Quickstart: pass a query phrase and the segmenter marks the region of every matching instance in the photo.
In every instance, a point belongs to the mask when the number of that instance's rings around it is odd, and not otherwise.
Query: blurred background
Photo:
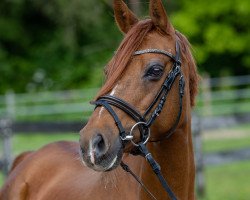
[[[0,165],[1,169],[0,178],[0,185],[2,185],[5,174],[13,158],[23,151],[37,149],[47,143],[60,139],[78,141],[78,131],[87,121],[93,109],[88,103],[94,96],[103,83],[103,68],[113,54],[123,37],[114,23],[112,4],[112,0],[51,0],[47,1],[17,0],[0,0]],[[250,198],[249,178],[250,170],[250,6],[249,0],[236,1],[232,0],[195,0],[191,1],[183,0],[163,0],[171,20],[175,28],[187,36],[193,47],[193,55],[197,61],[199,72],[202,77],[196,108],[193,113],[193,129],[197,168],[197,187],[198,199],[207,200],[225,199],[230,200],[246,200]],[[128,0],[124,2],[139,16],[148,16],[148,0]]]

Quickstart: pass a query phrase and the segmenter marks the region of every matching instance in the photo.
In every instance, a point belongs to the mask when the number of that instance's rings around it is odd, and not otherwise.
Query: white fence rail
[[[46,119],[46,115],[54,115],[81,114],[85,119],[89,117],[89,113],[93,110],[93,106],[89,105],[89,101],[93,98],[97,91],[97,89],[85,89],[83,90],[56,91],[50,92],[42,92],[26,94],[14,94],[13,92],[9,92],[4,95],[0,96],[0,117],[5,117],[7,116],[13,119],[17,119],[25,117],[25,119],[29,119],[33,116],[41,116],[40,119]]]
[[[93,109],[89,102],[96,94],[98,89],[88,89],[64,91],[43,92],[26,94],[16,94],[12,92],[9,92],[4,95],[0,95],[0,117],[4,117],[9,116],[10,118],[17,119],[22,118],[29,119],[33,116],[39,117],[46,120],[46,116],[57,115],[81,115],[84,119],[88,118]],[[201,81],[200,93],[197,99],[197,104],[196,111],[202,116],[212,116],[248,113],[250,112],[250,75],[245,76],[216,78],[204,78],[202,82]]]
[[[197,101],[197,105],[195,110],[199,115],[204,117],[211,116],[235,115],[240,114],[250,113],[250,74],[245,76],[230,77],[216,78],[210,78],[206,77],[202,80],[200,88],[200,92]]]

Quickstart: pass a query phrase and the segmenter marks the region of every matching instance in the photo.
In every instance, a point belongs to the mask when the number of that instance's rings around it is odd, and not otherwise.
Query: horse
[[[36,151],[24,153],[17,158],[5,183],[0,191],[0,200],[61,200],[118,199],[125,200],[168,199],[191,200],[195,199],[194,185],[195,179],[195,168],[191,129],[191,110],[195,103],[199,76],[191,51],[189,42],[184,35],[175,30],[168,17],[161,0],[150,0],[149,9],[150,16],[140,21],[122,0],[113,0],[115,21],[125,37],[105,69],[106,81],[92,102],[95,108],[87,124],[80,132],[79,142],[72,142],[62,141],[49,144]]]

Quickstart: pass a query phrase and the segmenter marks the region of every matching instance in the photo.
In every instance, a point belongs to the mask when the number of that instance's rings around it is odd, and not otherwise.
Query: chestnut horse
[[[195,199],[194,188],[195,169],[191,130],[191,109],[194,104],[195,96],[197,92],[198,77],[195,63],[191,54],[189,44],[186,38],[174,29],[167,16],[161,0],[150,0],[150,19],[138,20],[122,0],[114,0],[114,10],[116,22],[125,36],[114,56],[105,69],[106,81],[93,103],[96,107],[86,126],[80,132],[80,143],[68,142],[58,142],[50,144],[36,151],[20,155],[17,159],[5,183],[0,192],[0,200],[66,200],[115,199],[129,200],[142,199],[169,199],[171,195],[164,191],[164,181],[159,181],[148,162],[152,161],[155,169],[159,169],[154,159],[158,162],[161,168],[161,174],[168,183],[168,189],[172,191],[172,199],[187,200]],[[126,167],[125,163],[129,166],[128,173],[120,166]],[[135,177],[139,180],[140,184],[136,181]]]

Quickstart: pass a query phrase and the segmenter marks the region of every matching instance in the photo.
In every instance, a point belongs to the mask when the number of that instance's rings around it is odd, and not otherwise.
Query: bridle
[[[162,138],[150,142],[155,142],[167,138],[169,138],[177,127],[180,120],[181,115],[182,111],[182,100],[184,95],[184,91],[185,83],[184,77],[181,71],[181,59],[179,42],[176,40],[176,54],[175,56],[169,52],[163,50],[157,49],[148,49],[136,51],[133,55],[134,56],[150,53],[158,54],[162,54],[171,58],[173,62],[173,65],[159,91],[152,102],[146,110],[144,114],[140,114],[134,107],[125,101],[117,97],[110,95],[105,95],[100,97],[95,101],[91,103],[97,106],[103,106],[110,114],[112,116],[119,131],[120,137],[122,142],[124,146],[129,140],[136,147],[138,154],[145,156],[145,157],[150,164],[154,171],[158,177],[164,188],[172,199],[177,199],[167,184],[160,171],[160,167],[147,150],[146,145],[150,138],[150,128],[156,119],[160,114],[166,101],[168,93],[171,89],[173,84],[179,75],[179,109],[177,117],[173,125],[168,132],[168,134]],[[116,107],[123,111],[131,117],[136,123],[132,127],[129,133],[126,132],[119,118],[116,113],[113,109],[112,106]],[[139,128],[141,141],[136,144],[133,140],[134,136],[133,135],[134,129],[138,126]],[[129,172],[131,171],[128,166],[122,163],[122,167]],[[147,192],[156,199],[148,190]],[[150,118],[146,119],[148,115]],[[155,108],[152,112],[152,110],[155,106]]]
[[[162,54],[170,57],[173,61],[173,66],[167,76],[158,93],[143,115],[138,112],[136,108],[125,101],[117,97],[109,95],[102,96],[97,99],[98,100],[90,103],[97,105],[95,107],[101,106],[105,107],[105,108],[110,114],[112,116],[119,131],[120,137],[123,142],[130,141],[136,146],[139,145],[133,142],[133,131],[137,125],[140,127],[141,140],[145,145],[148,141],[150,136],[150,128],[153,123],[160,114],[166,101],[168,93],[171,89],[174,82],[180,74],[179,83],[179,111],[176,119],[174,124],[165,137],[165,138],[169,138],[176,128],[179,122],[181,116],[182,110],[182,99],[184,95],[184,91],[185,83],[184,78],[181,72],[181,66],[180,47],[178,42],[176,40],[176,56],[166,51],[157,49],[149,49],[137,51],[134,54],[134,56],[150,53]],[[128,114],[136,123],[131,129],[129,133],[127,134],[119,118],[116,113],[111,106],[116,107]],[[154,106],[155,107],[154,111],[150,113]],[[150,115],[148,120],[145,118]],[[159,102],[156,107],[155,106],[157,102]]]

